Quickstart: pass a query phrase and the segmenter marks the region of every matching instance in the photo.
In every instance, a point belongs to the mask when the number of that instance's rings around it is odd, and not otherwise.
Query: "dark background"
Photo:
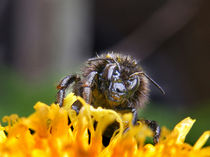
[[[197,120],[190,133],[188,140],[193,143],[200,135],[204,131],[210,129],[209,125],[210,115],[210,74],[209,70],[210,66],[210,1],[206,0],[117,0],[94,0],[90,1],[84,0],[35,0],[19,0],[16,1],[0,0],[0,6],[0,115],[1,119],[4,115],[15,113],[25,117],[34,111],[32,107],[38,100],[49,104],[55,101],[56,85],[61,78],[70,73],[78,72],[83,63],[86,59],[102,52],[113,51],[131,55],[138,59],[147,73],[165,89],[167,95],[162,95],[156,88],[151,85],[151,91],[150,103],[139,114],[140,117],[157,120],[160,124],[172,129],[175,124],[184,118],[190,116]]]

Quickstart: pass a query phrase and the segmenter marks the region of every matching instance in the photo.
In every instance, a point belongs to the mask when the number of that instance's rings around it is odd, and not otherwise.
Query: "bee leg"
[[[140,120],[142,121],[150,127],[154,133],[153,140],[154,144],[157,144],[159,141],[159,139],[161,131],[160,127],[157,123],[156,121],[150,120]]]
[[[80,108],[77,106],[73,104],[72,107],[73,110],[76,111],[77,115],[79,114]]]
[[[97,73],[96,71],[92,71],[87,77],[88,78],[84,81],[83,85],[84,89],[83,87],[83,94],[82,92],[83,98],[86,102],[86,103],[90,104],[91,102],[91,98],[92,92],[91,88],[93,85],[94,80],[97,74]]]
[[[133,116],[132,123],[134,125],[136,125],[138,116],[137,113],[136,109],[132,109]]]
[[[138,117],[136,109],[134,109],[136,108],[132,109],[132,111],[131,111],[133,115],[132,124],[134,125],[138,124],[137,123],[138,118],[137,120]],[[129,129],[129,127],[125,129],[124,132],[124,133],[128,131]]]
[[[156,121],[146,120],[139,120],[141,121],[151,128],[154,133],[153,141],[155,144],[159,142],[159,139],[161,131],[160,127],[157,123]],[[136,109],[134,109],[136,108],[132,109],[133,116],[132,123],[134,125],[136,125],[138,120],[138,117]],[[125,132],[129,129],[127,128]]]
[[[61,108],[63,105],[63,101],[65,97],[65,93],[66,89],[70,86],[69,85],[75,81],[77,81],[81,79],[76,75],[69,75],[67,76],[61,80],[57,87],[58,90],[56,99],[56,103],[58,103]]]

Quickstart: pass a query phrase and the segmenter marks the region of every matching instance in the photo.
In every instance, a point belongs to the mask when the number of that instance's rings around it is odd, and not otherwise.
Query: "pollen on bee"
[[[106,58],[111,58],[112,56],[108,53],[106,56]]]

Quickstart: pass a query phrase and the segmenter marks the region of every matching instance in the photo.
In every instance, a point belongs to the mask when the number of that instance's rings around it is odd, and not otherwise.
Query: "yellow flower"
[[[184,142],[185,138],[195,121],[190,118],[187,118],[177,124],[171,132],[165,128],[162,128],[162,135],[159,143],[155,145],[149,144],[144,144],[146,136],[151,136],[151,132],[147,127],[140,123],[138,126],[132,126],[131,121],[133,115],[129,114],[121,115],[112,110],[104,109],[100,107],[96,109],[85,103],[82,98],[74,96],[71,92],[64,101],[64,107],[60,108],[56,103],[49,106],[40,102],[39,102],[34,106],[35,112],[27,118],[20,118],[16,115],[7,116],[2,119],[8,123],[7,127],[0,126],[0,157],[9,157],[13,156],[18,157],[26,156],[35,157],[59,156],[64,157],[115,157],[115,156],[126,157],[138,156],[145,157],[183,157],[205,157],[210,156],[210,147],[201,148],[206,142],[210,135],[210,131],[206,131],[197,141],[193,146],[192,146]],[[103,146],[102,139],[102,134],[109,124],[113,123],[115,121],[119,123],[119,128],[113,135],[108,146]],[[78,115],[71,109],[71,105],[76,101],[80,101],[83,105]],[[126,127],[129,127],[128,131],[124,131]],[[71,122],[67,119],[69,115]],[[95,121],[98,124],[95,126]]]

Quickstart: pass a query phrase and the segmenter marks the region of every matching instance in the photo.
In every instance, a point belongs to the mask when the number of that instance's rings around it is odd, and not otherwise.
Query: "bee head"
[[[139,101],[140,107],[144,104],[147,99],[148,91],[149,91],[148,86],[148,80],[156,86],[163,94],[165,93],[163,89],[152,79],[145,73],[144,73],[142,69],[138,64],[136,60],[128,56],[124,56],[117,54],[112,54],[114,53],[104,56],[100,56],[88,60],[88,64],[92,66],[92,62],[98,63],[96,62],[100,61],[100,65],[101,65],[99,69],[101,69],[99,75],[99,88],[102,93],[109,102],[110,103],[117,106],[122,103],[126,101],[130,102],[131,101]]]
[[[102,89],[103,92],[107,100],[115,103],[116,104],[122,103],[123,102],[133,95],[138,88],[140,84],[140,79],[138,75],[133,75],[129,77],[125,77],[126,74],[122,72],[120,67],[119,64],[113,63],[109,63],[111,64],[107,64],[103,72],[102,77],[102,79],[105,81],[101,81],[105,83],[105,88]]]

